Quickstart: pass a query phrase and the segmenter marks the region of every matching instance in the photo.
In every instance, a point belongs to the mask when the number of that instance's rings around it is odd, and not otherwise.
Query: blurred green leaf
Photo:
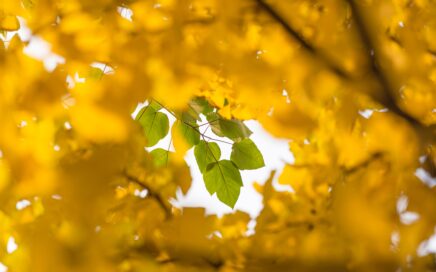
[[[167,165],[169,157],[169,151],[161,148],[157,148],[150,152],[151,157],[152,155],[154,165],[157,167],[159,167]]]

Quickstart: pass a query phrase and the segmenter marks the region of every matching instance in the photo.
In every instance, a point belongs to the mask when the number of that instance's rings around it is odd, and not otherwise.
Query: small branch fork
[[[203,124],[196,126],[184,121],[183,119],[178,117],[176,114],[159,102],[155,100],[153,100],[163,108],[175,118],[179,121],[190,127],[196,132],[204,139],[206,139],[205,138],[210,140],[227,144],[232,145],[232,143],[222,140],[218,139],[205,135],[205,133],[201,133],[198,129],[200,127],[205,125],[209,125],[217,121],[219,121],[219,119],[213,120],[204,124]]]

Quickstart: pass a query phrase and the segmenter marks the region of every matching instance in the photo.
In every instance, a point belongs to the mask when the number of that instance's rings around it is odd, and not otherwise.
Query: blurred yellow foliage
[[[429,239],[436,233],[436,2],[426,0],[365,0],[237,0],[134,0],[122,1],[100,0],[0,0],[0,270],[24,272],[73,271],[345,271],[436,271],[435,252],[428,249]],[[189,135],[176,126],[201,120],[200,111],[231,121],[254,119],[275,136],[287,139],[295,161],[285,166],[282,172],[254,185],[263,198],[263,209],[255,219],[240,211],[220,217],[208,215],[200,208],[179,208],[172,205],[179,194],[187,194],[191,185],[190,171],[183,158],[201,134],[193,124]],[[150,152],[144,149],[147,143],[143,128],[130,117],[138,103],[146,101],[157,112],[166,112],[189,121],[176,120],[170,133],[175,152]],[[226,130],[209,119],[207,128],[218,134]],[[293,188],[289,191],[277,190],[274,181]],[[47,42],[48,48],[37,47],[38,41]],[[58,58],[53,69],[47,64]],[[200,97],[204,103],[192,103]],[[43,58],[36,53],[47,52]],[[163,104],[152,104],[153,99]]]

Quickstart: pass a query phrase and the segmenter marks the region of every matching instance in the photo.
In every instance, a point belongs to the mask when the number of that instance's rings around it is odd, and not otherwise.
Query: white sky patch
[[[0,35],[0,39],[2,40],[5,47],[6,48],[8,48],[10,41],[17,33],[17,31],[6,31],[5,33],[1,33]]]
[[[273,179],[273,186],[276,191],[283,192],[289,192],[293,193],[295,192],[291,185],[284,184],[280,184],[278,181],[279,178],[283,171],[283,167],[282,169],[277,169],[280,170],[276,172]]]
[[[58,152],[59,150],[60,152],[60,146],[58,145],[54,145],[53,147],[54,151]]]
[[[263,55],[262,54],[266,52],[265,50],[257,50],[256,53],[256,59],[261,59],[259,58]]]
[[[64,123],[64,128],[68,130],[71,130],[72,128],[71,122],[70,124],[68,121]]]
[[[27,26],[26,22],[23,18],[18,16],[17,18],[18,18],[20,25],[20,29],[16,32],[19,36],[21,40],[28,42],[32,37],[32,31]]]
[[[115,73],[115,70],[110,66],[104,63],[99,62],[95,62],[91,64],[91,67],[97,68],[102,70],[104,75],[113,74]]]
[[[408,225],[409,225],[417,221],[420,217],[418,213],[414,212],[406,211],[408,212],[401,213],[400,215],[400,219],[403,224]]]
[[[420,217],[418,213],[410,211],[407,211],[408,203],[408,197],[404,195],[401,195],[397,201],[397,213],[399,214],[401,222],[406,225],[409,225],[417,221]]]
[[[206,237],[209,239],[209,240],[214,238],[214,236],[220,238],[222,238],[222,233],[218,231],[215,231],[213,232]]]
[[[423,168],[417,168],[415,172],[415,176],[419,178],[421,181],[429,187],[432,188],[435,186],[436,186],[436,177],[432,177],[429,172],[428,172]]]
[[[81,78],[77,72],[72,76],[73,75],[67,75],[65,80],[66,80],[68,90],[69,89],[73,89],[75,87],[76,83],[83,83],[87,80],[85,78]]]
[[[419,157],[419,162],[422,164],[426,161],[427,157],[426,155],[423,155]]]
[[[6,48],[9,44],[9,41],[17,34],[21,40],[28,43],[23,50],[25,54],[35,59],[42,61],[44,66],[47,71],[52,72],[56,68],[59,63],[65,63],[65,59],[63,57],[56,54],[51,51],[51,45],[40,37],[32,34],[32,31],[28,27],[24,19],[18,16],[18,18],[20,25],[20,29],[17,31],[8,31],[4,37],[2,34],[0,38],[4,41]]]
[[[245,234],[246,236],[250,236],[255,234],[255,228],[257,224],[257,221],[255,219],[251,219],[247,225],[247,230]]]
[[[18,210],[22,210],[31,205],[31,202],[29,200],[25,199],[21,200],[16,203],[16,209]]]
[[[393,233],[392,231],[391,237],[391,241],[392,249],[397,249],[400,241],[400,236],[398,231],[394,231]]]
[[[403,195],[398,198],[396,208],[397,206],[397,213],[402,213],[406,211],[407,210],[408,202],[408,197],[404,195]]]
[[[69,75],[68,74],[66,78],[67,88],[71,89],[74,88],[75,84],[74,79]]]
[[[436,254],[436,228],[435,230],[435,234],[432,235],[429,239],[422,242],[419,246],[417,250],[418,257],[419,256],[425,256],[431,254]]]
[[[7,243],[7,253],[11,254],[11,253],[15,252],[18,248],[18,246],[15,241],[15,238],[11,236],[10,236]]]
[[[137,189],[134,191],[134,195],[140,198],[144,198],[148,195],[148,191],[145,189],[141,190]]]
[[[67,95],[62,96],[61,100],[62,102],[62,106],[67,109],[75,105],[76,101],[74,97],[70,94],[65,94]]]
[[[373,112],[373,110],[369,109],[365,109],[363,110],[359,110],[358,113],[363,117],[366,119],[368,119],[372,116]]]
[[[382,108],[380,109],[366,109],[360,110],[358,111],[359,115],[360,115],[366,119],[368,119],[372,116],[374,112],[379,112],[381,113],[388,112],[388,109],[386,108]]]
[[[4,264],[0,262],[0,272],[7,272],[8,271],[8,267],[4,265]]]
[[[58,194],[55,194],[51,196],[53,198],[51,199],[57,200],[61,200],[62,198],[62,196]]]
[[[283,89],[282,92],[282,96],[286,97],[286,103],[289,104],[291,103],[291,100],[289,96],[288,91],[285,89]]]
[[[135,119],[137,115],[144,106],[148,105],[148,102],[146,101],[141,103],[140,104],[139,102],[137,106],[131,115],[132,119]]]
[[[61,64],[65,63],[65,59],[63,57],[56,54],[52,52],[50,44],[40,37],[32,34],[31,30],[27,26],[25,20],[19,17],[20,25],[20,29],[18,30],[18,34],[23,41],[27,41],[28,45],[24,49],[24,53],[29,56],[38,60],[42,61],[47,71],[52,72],[56,68],[58,64]]]
[[[75,73],[73,78],[75,83],[83,83],[87,80],[86,79],[85,77],[80,77],[79,73],[77,72]]]
[[[27,124],[27,121],[24,120],[20,121],[20,123],[18,125],[19,128],[23,128],[23,127],[27,126],[28,122]]]
[[[24,49],[24,53],[29,56],[36,59],[42,61],[47,71],[52,72],[56,68],[58,64],[62,64],[65,63],[65,59],[62,57],[56,54],[51,51],[51,45],[47,42],[41,38],[37,36],[31,36],[29,43]]]
[[[117,10],[120,15],[120,16],[129,21],[132,22],[133,11],[130,9],[126,7],[117,7]],[[153,7],[157,8],[155,3],[155,6]]]

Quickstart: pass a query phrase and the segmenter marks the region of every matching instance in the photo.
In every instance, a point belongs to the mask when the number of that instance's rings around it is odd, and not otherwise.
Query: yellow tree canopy
[[[0,0],[0,267],[1,271],[259,271],[397,271],[401,269],[433,272],[436,268],[435,252],[429,249],[430,239],[436,232],[436,2],[428,0],[124,0]],[[260,180],[254,185],[263,198],[263,209],[257,219],[239,211],[220,217],[208,215],[200,208],[176,208],[171,204],[177,192],[187,193],[191,185],[190,171],[183,158],[192,147],[208,192],[230,207],[235,207],[243,182],[239,171],[262,168],[265,162],[244,121],[256,119],[270,134],[287,139],[295,160],[264,183]],[[37,41],[45,43],[50,55],[58,60],[56,65],[48,66],[46,57],[35,57],[29,48]],[[292,192],[276,190],[272,180],[277,177],[280,184],[292,186]],[[221,153],[220,145],[232,146],[231,157],[225,158]],[[171,139],[168,148],[156,147],[167,134]],[[145,102],[132,120],[131,114],[140,102]],[[248,225],[255,220],[256,226],[250,232]]]

